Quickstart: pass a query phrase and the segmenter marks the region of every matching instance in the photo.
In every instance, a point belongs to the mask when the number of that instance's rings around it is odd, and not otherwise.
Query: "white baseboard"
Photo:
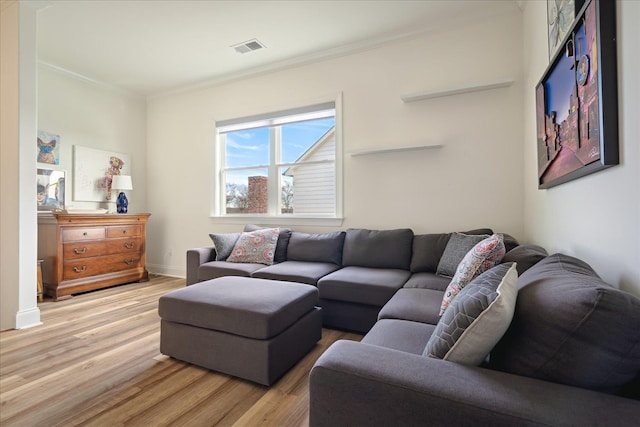
[[[23,311],[19,311],[16,315],[16,329],[24,329],[42,325],[40,317],[40,311],[38,307],[36,307]]]
[[[155,264],[146,264],[147,269],[151,274],[155,274],[173,277],[182,278],[186,278],[186,271],[184,267],[180,267],[170,266]]]

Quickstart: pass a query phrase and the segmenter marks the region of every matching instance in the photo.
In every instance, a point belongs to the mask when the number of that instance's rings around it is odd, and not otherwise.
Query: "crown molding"
[[[310,54],[295,57],[256,67],[243,71],[229,73],[218,77],[206,79],[195,83],[183,85],[175,88],[148,95],[149,99],[159,98],[216,86],[248,78],[299,67],[339,57],[358,53],[377,48],[397,41],[414,38],[427,33],[433,32],[433,29],[426,30],[422,29],[416,31],[374,39],[328,49]]]
[[[85,76],[81,74],[42,60],[38,60],[38,64],[39,68],[48,70],[85,83],[131,98],[137,100],[146,100],[145,96],[140,94],[123,88],[119,86],[114,85],[95,79]]]

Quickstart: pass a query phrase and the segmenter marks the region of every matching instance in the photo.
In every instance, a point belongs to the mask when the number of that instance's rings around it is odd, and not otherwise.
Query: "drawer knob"
[[[77,273],[83,272],[86,271],[86,265],[83,265],[83,266],[79,268],[76,266],[73,267],[73,271]]]
[[[83,247],[82,249],[76,248],[73,250],[75,254],[83,254],[87,252],[87,247]]]
[[[133,249],[135,247],[135,243],[131,242],[125,242],[124,244],[125,248],[129,249]]]
[[[129,265],[133,264],[135,260],[133,259],[129,259],[131,260],[125,260],[124,262],[128,265]]]
[[[123,230],[123,234],[126,234],[127,232],[127,230]]]
[[[83,232],[83,236],[87,236],[89,234],[87,232]]]

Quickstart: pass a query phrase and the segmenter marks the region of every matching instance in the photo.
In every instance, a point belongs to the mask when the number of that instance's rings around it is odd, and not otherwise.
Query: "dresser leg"
[[[37,263],[37,301],[39,302],[43,302],[44,298],[43,297],[43,280],[42,269],[41,265],[43,261],[44,260],[38,260]]]
[[[142,278],[137,282],[145,282],[149,281],[149,277],[148,272],[145,268]]]

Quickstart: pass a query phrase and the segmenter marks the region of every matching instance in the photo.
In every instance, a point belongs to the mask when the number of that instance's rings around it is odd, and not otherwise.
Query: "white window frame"
[[[267,225],[302,225],[341,226],[343,219],[343,154],[342,131],[342,93],[336,97],[313,102],[310,106],[317,106],[331,102],[335,105],[335,142],[336,146],[335,161],[335,214],[280,214],[280,197],[269,197],[269,211],[276,214],[226,214],[226,192],[223,186],[225,169],[224,164],[226,156],[224,140],[218,133],[218,126],[224,125],[228,133],[235,121],[239,124],[250,122],[252,118],[260,120],[264,118],[291,115],[300,110],[307,110],[307,106],[253,116],[249,118],[245,118],[217,121],[215,127],[214,173],[213,198],[211,218],[217,223],[236,224],[245,224],[249,222]],[[275,141],[279,141],[274,133],[280,131],[277,119],[271,119],[270,156],[270,163],[266,165],[256,165],[246,168],[251,169],[263,168],[268,169],[270,177],[279,177],[275,179],[269,179],[269,194],[280,194],[280,182],[278,168],[292,165],[296,163],[277,163],[279,146]],[[323,163],[319,161],[304,164]]]

